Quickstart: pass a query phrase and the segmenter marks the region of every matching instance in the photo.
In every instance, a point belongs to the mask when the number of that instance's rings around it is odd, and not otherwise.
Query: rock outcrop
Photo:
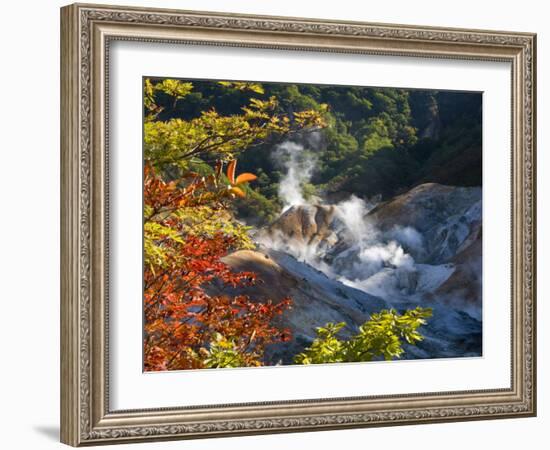
[[[482,217],[481,188],[453,187],[431,183],[421,185],[408,192],[380,205],[370,212],[369,217],[381,230],[390,231],[396,227],[411,227],[421,235],[423,244],[421,249],[402,243],[418,263],[433,265],[446,265],[453,268],[452,274],[428,296],[433,302],[442,302],[459,310],[466,312],[476,318],[481,319],[482,299],[481,295],[482,269]]]
[[[274,235],[281,235],[287,239],[292,240],[308,245],[317,245],[322,242],[328,241],[332,241],[336,238],[331,227],[334,218],[335,210],[335,206],[317,205],[301,205],[297,206],[293,206],[288,209],[268,227],[267,234]]]
[[[407,346],[406,358],[481,356],[482,274],[481,189],[446,186],[430,183],[417,187],[371,209],[357,198],[331,205],[300,205],[291,207],[267,228],[258,231],[255,237],[260,244],[259,251],[238,251],[223,260],[236,270],[250,270],[256,272],[260,281],[257,285],[238,291],[261,301],[271,300],[276,302],[288,296],[293,300],[293,308],[281,317],[280,324],[291,329],[294,337],[291,343],[273,346],[268,352],[269,363],[290,363],[294,355],[310,344],[315,335],[315,328],[330,322],[347,322],[343,335],[352,333],[375,311],[386,308],[394,308],[400,311],[418,306],[433,307],[434,314],[422,331],[426,338],[417,346]]]
[[[426,247],[426,254],[421,256],[432,263],[449,261],[459,250],[459,246],[466,240],[472,229],[481,222],[481,188],[471,188],[446,186],[433,183],[427,183],[416,187],[408,192],[378,206],[370,212],[369,218],[375,222],[378,228],[384,231],[388,231],[397,226],[404,227],[412,227],[423,236]]]
[[[354,288],[344,285],[336,280],[331,279],[321,272],[306,264],[300,262],[288,255],[275,251],[263,252],[247,250],[240,250],[226,257],[222,260],[236,271],[253,271],[257,274],[258,282],[253,286],[234,289],[226,289],[225,293],[249,295],[251,299],[264,302],[270,300],[276,303],[287,297],[292,299],[291,309],[285,312],[278,320],[278,325],[290,329],[293,335],[292,342],[273,345],[267,350],[267,359],[272,362],[287,364],[292,363],[292,357],[301,351],[312,342],[316,334],[316,328],[330,322],[346,322],[347,326],[343,331],[344,336],[357,331],[357,327],[368,319],[370,313],[389,307],[387,303],[381,299]]]

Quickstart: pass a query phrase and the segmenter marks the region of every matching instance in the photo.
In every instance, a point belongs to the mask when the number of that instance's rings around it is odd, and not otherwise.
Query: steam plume
[[[286,170],[286,173],[279,183],[278,194],[283,203],[283,212],[293,206],[302,205],[307,203],[303,195],[303,186],[310,181],[312,175],[317,161],[315,157],[311,152],[307,152],[302,145],[289,141],[279,144],[272,155],[276,163]]]

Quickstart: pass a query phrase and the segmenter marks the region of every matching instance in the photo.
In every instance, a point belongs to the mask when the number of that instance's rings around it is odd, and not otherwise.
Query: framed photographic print
[[[73,446],[143,441],[530,416],[536,415],[535,286],[535,137],[536,35],[528,33],[456,29],[74,4],[61,9],[62,167],[61,440]]]

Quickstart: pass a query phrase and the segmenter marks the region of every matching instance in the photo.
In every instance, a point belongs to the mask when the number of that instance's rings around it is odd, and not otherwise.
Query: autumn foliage
[[[239,245],[238,238],[221,232],[193,234],[188,227],[188,223],[181,220],[177,213],[183,209],[199,207],[204,202],[217,203],[217,207],[222,209],[224,193],[208,190],[205,179],[194,179],[184,188],[178,187],[176,182],[163,182],[150,166],[145,170],[145,209],[150,215],[146,217],[145,228],[158,230],[150,244],[157,251],[149,251],[149,256],[157,255],[156,259],[147,258],[144,274],[145,356],[145,370],[192,369],[210,367],[249,366],[260,365],[266,344],[289,339],[288,331],[271,326],[272,320],[289,306],[289,300],[276,304],[255,302],[243,295],[210,294],[208,287],[213,291],[221,291],[225,287],[236,287],[257,283],[256,276],[253,272],[234,272],[220,260]],[[227,353],[233,356],[228,360],[219,358]]]
[[[296,112],[292,118],[275,114],[276,99],[261,100],[253,97],[240,115],[222,116],[210,109],[191,121],[175,118],[165,121],[157,119],[163,108],[157,105],[156,95],[172,97],[174,105],[192,91],[192,84],[169,79],[154,83],[146,79],[144,108],[145,115],[144,225],[144,367],[146,371],[253,366],[262,365],[266,345],[289,340],[289,331],[278,327],[275,320],[291,306],[291,299],[276,303],[259,301],[237,293],[238,288],[261,282],[253,272],[235,272],[223,262],[223,257],[235,250],[253,247],[246,228],[234,219],[230,205],[234,198],[246,196],[246,184],[257,179],[253,173],[236,174],[237,154],[270,134],[282,134],[306,127],[323,126],[321,115],[310,111]],[[225,88],[262,94],[262,86],[250,83],[221,82]]]

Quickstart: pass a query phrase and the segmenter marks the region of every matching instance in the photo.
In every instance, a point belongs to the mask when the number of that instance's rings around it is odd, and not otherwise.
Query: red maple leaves
[[[154,256],[147,258],[144,270],[144,365],[146,371],[188,369],[224,366],[220,361],[239,361],[239,365],[261,365],[266,344],[290,340],[290,333],[275,326],[272,321],[291,305],[288,299],[277,304],[255,302],[245,295],[238,294],[238,288],[258,282],[254,272],[235,272],[221,259],[236,247],[236,238],[221,231],[189,233],[187,215],[181,212],[207,204],[223,213],[225,193],[214,188],[218,185],[216,178],[193,177],[185,182],[166,182],[156,175],[151,167],[147,167],[145,173],[144,193],[145,219],[144,229],[150,231],[146,238],[146,252]],[[221,343],[215,350],[232,356],[225,359],[218,357],[216,364],[212,363],[212,342]]]

